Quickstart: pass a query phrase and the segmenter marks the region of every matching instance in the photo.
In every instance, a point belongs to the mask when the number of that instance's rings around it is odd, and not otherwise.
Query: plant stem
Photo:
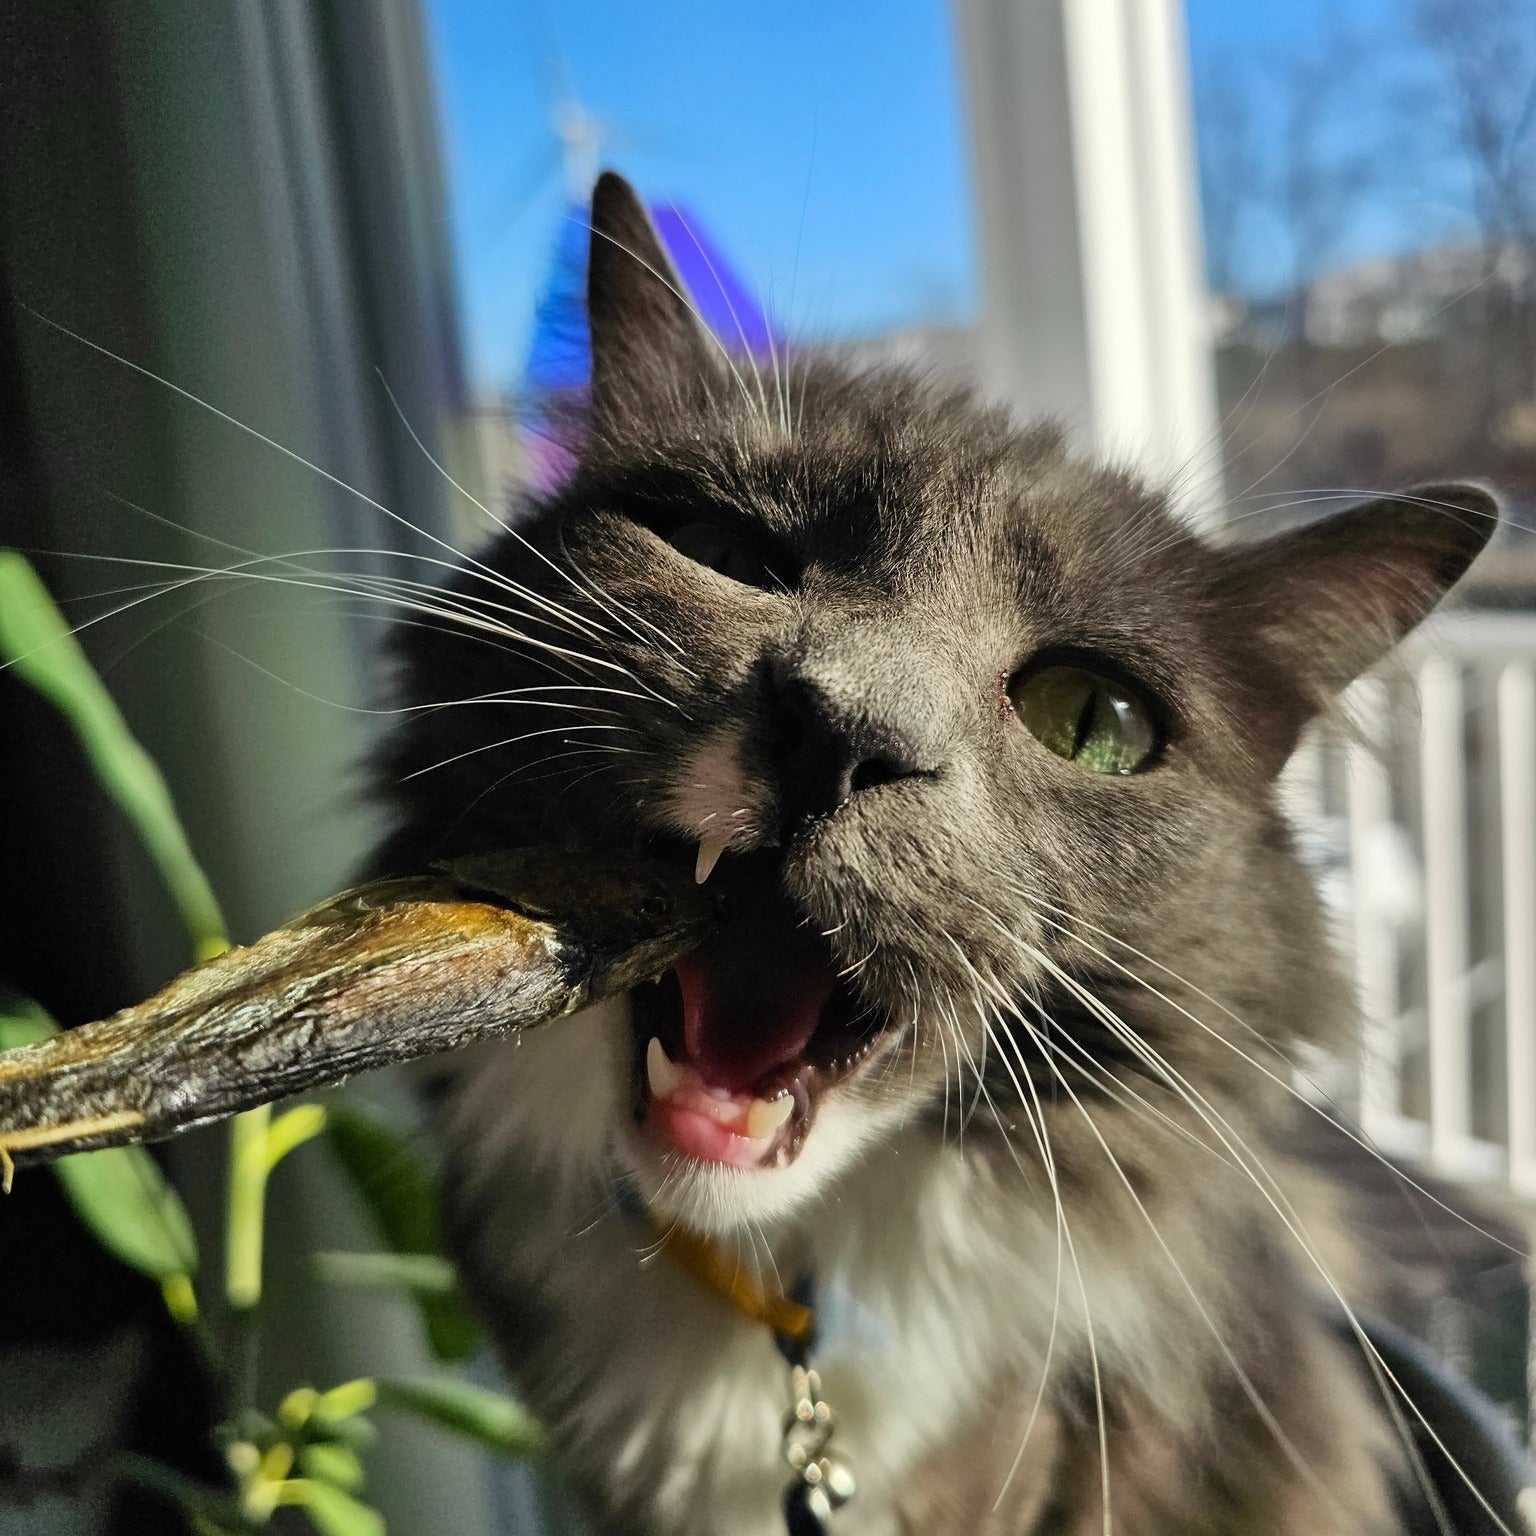
[[[237,1311],[250,1311],[261,1299],[265,1195],[268,1173],[266,1143],[272,1108],[268,1104],[242,1113],[231,1122],[227,1209],[225,1282],[228,1301]]]

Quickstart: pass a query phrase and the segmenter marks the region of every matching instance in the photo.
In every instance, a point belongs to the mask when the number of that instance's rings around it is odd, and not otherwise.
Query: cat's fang
[[[713,871],[731,839],[732,833],[728,831],[723,833],[714,833],[701,837],[696,858],[695,875],[696,883],[701,885],[706,882]]]
[[[652,1094],[658,1098],[669,1098],[676,1092],[682,1082],[684,1074],[668,1057],[659,1039],[653,1036],[649,1042],[646,1055],[648,1084]]]
[[[744,1133],[750,1139],[760,1139],[773,1135],[789,1120],[794,1110],[794,1099],[787,1093],[771,1101],[754,1097],[746,1118]]]
[[[748,1155],[747,1143],[770,1143],[794,1115],[795,1097],[785,1092],[772,1099],[733,1093],[704,1083],[691,1065],[672,1062],[658,1037],[652,1036],[646,1045],[646,1077],[654,1110],[666,1123],[689,1133],[681,1136],[680,1147],[710,1161],[752,1162],[757,1154]],[[719,1137],[713,1133],[704,1134],[694,1122],[707,1122],[731,1138],[718,1157],[709,1148]],[[677,1133],[668,1138],[679,1142]]]

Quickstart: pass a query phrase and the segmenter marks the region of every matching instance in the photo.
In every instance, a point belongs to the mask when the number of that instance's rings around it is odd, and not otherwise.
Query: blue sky
[[[701,218],[740,270],[798,328],[843,332],[878,328],[918,313],[969,312],[973,291],[963,148],[951,67],[948,17],[941,0],[885,0],[876,11],[863,0],[777,0],[771,5],[705,3],[701,0],[562,0],[543,9],[483,0],[430,0],[465,313],[473,364],[481,377],[508,378],[526,346],[530,311],[565,198],[558,173],[539,179],[539,160],[551,147],[555,56],[562,58],[584,106],[610,128],[609,159],[652,197],[676,199]]]
[[[948,5],[938,0],[776,0],[768,6],[701,0],[561,0],[540,6],[503,0],[428,0],[466,326],[475,377],[504,384],[515,380],[566,193],[556,162],[553,114],[568,82],[608,134],[604,155],[652,197],[676,199],[702,219],[745,277],[797,331],[849,334],[920,319],[963,318],[973,310],[975,290],[964,141]],[[1189,0],[1189,27],[1196,70],[1216,58],[1255,68],[1319,36],[1340,10],[1366,30],[1382,25],[1390,0]],[[1350,233],[1348,254],[1400,240],[1390,215],[1377,214]],[[1253,282],[1266,281],[1260,255]]]

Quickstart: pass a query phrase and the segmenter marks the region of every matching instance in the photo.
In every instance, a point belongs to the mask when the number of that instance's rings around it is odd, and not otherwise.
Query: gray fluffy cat
[[[769,1328],[745,1316],[676,1256],[701,1234],[770,1293],[807,1279],[822,1321],[815,1359],[858,1492],[832,1519],[835,1532],[1379,1535],[1398,1532],[1412,1461],[1340,1307],[1353,1296],[1326,1189],[1285,1152],[1298,1110],[1284,1063],[1299,1043],[1344,1044],[1353,1010],[1273,791],[1304,726],[1431,610],[1487,543],[1496,507],[1482,489],[1448,485],[1373,503],[1264,542],[1219,545],[1192,533],[1134,476],[1075,456],[1052,427],[1016,428],[1003,414],[894,370],[856,374],[819,360],[756,372],[702,331],[633,192],[611,174],[596,188],[588,291],[593,375],[574,477],[469,564],[444,602],[480,627],[412,628],[402,640],[406,702],[455,706],[412,716],[386,764],[402,828],[380,857],[390,868],[530,841],[654,850],[718,885],[733,918],[657,984],[526,1039],[452,1062],[440,1102],[456,1246],[474,1301],[600,1530],[763,1535],[784,1530],[781,1432],[790,1375]]]

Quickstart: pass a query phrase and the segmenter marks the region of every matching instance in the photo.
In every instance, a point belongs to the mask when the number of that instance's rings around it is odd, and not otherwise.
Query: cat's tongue
[[[782,898],[769,896],[739,907],[726,927],[674,966],[682,997],[684,1046],[689,1060],[708,1085],[740,1094],[804,1054],[836,982],[824,941]]]

